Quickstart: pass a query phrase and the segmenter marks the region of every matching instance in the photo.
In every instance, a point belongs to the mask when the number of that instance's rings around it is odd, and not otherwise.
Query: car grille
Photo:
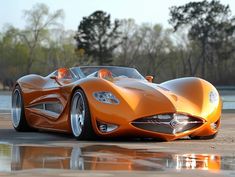
[[[194,129],[200,127],[204,122],[204,121],[198,118],[193,117],[181,114],[163,114],[159,115],[156,115],[148,117],[141,118],[134,121],[131,124],[136,127],[142,129],[155,132],[169,134],[175,134],[180,133],[185,131]]]

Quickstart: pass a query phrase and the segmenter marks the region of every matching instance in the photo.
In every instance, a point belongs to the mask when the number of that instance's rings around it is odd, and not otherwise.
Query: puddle
[[[60,169],[83,170],[129,171],[165,171],[174,170],[178,171],[183,170],[207,170],[208,172],[217,173],[223,170],[235,171],[235,156],[222,156],[215,154],[181,154],[165,152],[153,152],[143,149],[128,149],[120,146],[104,145],[93,145],[81,147],[69,147],[47,146],[21,146],[4,144],[0,144],[0,172],[7,172],[23,170],[42,169]]]

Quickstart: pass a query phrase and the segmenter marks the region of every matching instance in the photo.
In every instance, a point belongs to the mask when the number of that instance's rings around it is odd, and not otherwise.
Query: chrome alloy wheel
[[[22,104],[21,95],[20,91],[17,88],[14,92],[12,100],[12,122],[14,127],[18,127],[21,119]]]
[[[74,95],[72,99],[71,106],[70,118],[72,131],[75,137],[79,137],[81,135],[84,124],[85,114],[85,106],[84,99],[81,93],[77,91]]]

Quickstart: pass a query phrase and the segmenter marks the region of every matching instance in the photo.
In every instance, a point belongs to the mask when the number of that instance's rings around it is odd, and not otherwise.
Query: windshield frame
[[[129,67],[112,66],[77,66],[79,67],[74,67],[70,68],[74,74],[81,78],[85,78],[90,75],[100,70],[101,69],[107,69],[114,73],[112,74],[119,76],[117,77],[121,77],[122,76],[116,73],[119,70],[121,71],[122,70],[126,72],[132,72],[134,77],[129,77],[124,74],[122,75],[125,76],[128,78],[142,80],[146,80],[137,70],[137,69]],[[87,71],[85,74],[84,71],[87,70]],[[89,71],[90,69],[90,73]],[[115,71],[116,69],[116,72]]]

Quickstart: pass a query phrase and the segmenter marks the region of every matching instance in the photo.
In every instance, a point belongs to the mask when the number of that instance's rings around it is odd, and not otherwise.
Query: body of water
[[[11,94],[7,93],[9,92],[5,93],[7,92],[4,92],[0,93],[0,111],[10,110],[11,108]]]
[[[235,95],[222,95],[223,105],[223,109],[234,109],[235,111]]]

